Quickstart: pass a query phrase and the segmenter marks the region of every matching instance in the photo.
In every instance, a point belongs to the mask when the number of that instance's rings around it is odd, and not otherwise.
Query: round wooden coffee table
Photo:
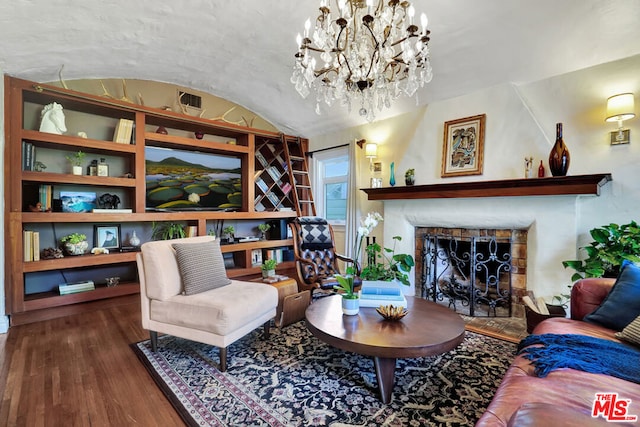
[[[341,305],[341,296],[336,295],[320,299],[312,303],[306,311],[306,324],[311,333],[319,339],[332,346],[350,352],[373,357],[378,385],[383,403],[389,403],[394,385],[396,359],[422,357],[441,354],[451,350],[463,341],[465,332],[463,319],[454,312],[435,303],[419,298],[407,297],[409,313],[400,321],[389,321],[382,318],[374,308],[361,308],[358,315],[343,315]]]

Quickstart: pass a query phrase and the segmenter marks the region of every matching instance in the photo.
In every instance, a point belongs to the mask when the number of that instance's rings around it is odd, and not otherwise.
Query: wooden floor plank
[[[0,337],[0,425],[17,426],[48,426],[52,425],[87,426],[137,425],[142,426],[177,426],[185,425],[128,345],[148,338],[148,332],[141,328],[139,301],[126,304],[74,315],[11,327],[8,333]]]

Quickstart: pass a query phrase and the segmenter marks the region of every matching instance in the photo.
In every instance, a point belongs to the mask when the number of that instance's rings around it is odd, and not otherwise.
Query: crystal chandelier
[[[412,22],[416,11],[409,1],[391,0],[336,0],[338,13],[332,15],[328,0],[321,0],[318,17],[312,30],[310,18],[305,23],[304,37],[298,33],[297,40],[298,50],[291,80],[302,97],[306,98],[312,91],[316,91],[316,113],[321,114],[320,106],[323,102],[330,106],[337,100],[351,111],[352,103],[358,105],[360,114],[370,122],[375,119],[375,109],[381,110],[391,106],[391,101],[403,94],[410,97],[433,78],[428,44],[430,32],[427,28],[427,18],[425,14],[421,15],[421,29]]]

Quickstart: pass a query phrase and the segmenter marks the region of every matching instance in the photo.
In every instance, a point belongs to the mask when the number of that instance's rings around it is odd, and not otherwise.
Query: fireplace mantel
[[[505,197],[532,196],[579,195],[599,195],[601,187],[612,180],[612,175],[608,173],[586,175],[521,179],[463,182],[378,188],[365,188],[361,190],[368,194],[368,200],[430,199],[440,198]]]

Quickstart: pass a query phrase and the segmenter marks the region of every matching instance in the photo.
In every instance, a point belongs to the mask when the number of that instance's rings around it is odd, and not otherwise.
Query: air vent
[[[202,101],[201,96],[196,95],[188,93],[183,91],[179,91],[178,96],[182,105],[189,106],[194,108],[201,109]]]

